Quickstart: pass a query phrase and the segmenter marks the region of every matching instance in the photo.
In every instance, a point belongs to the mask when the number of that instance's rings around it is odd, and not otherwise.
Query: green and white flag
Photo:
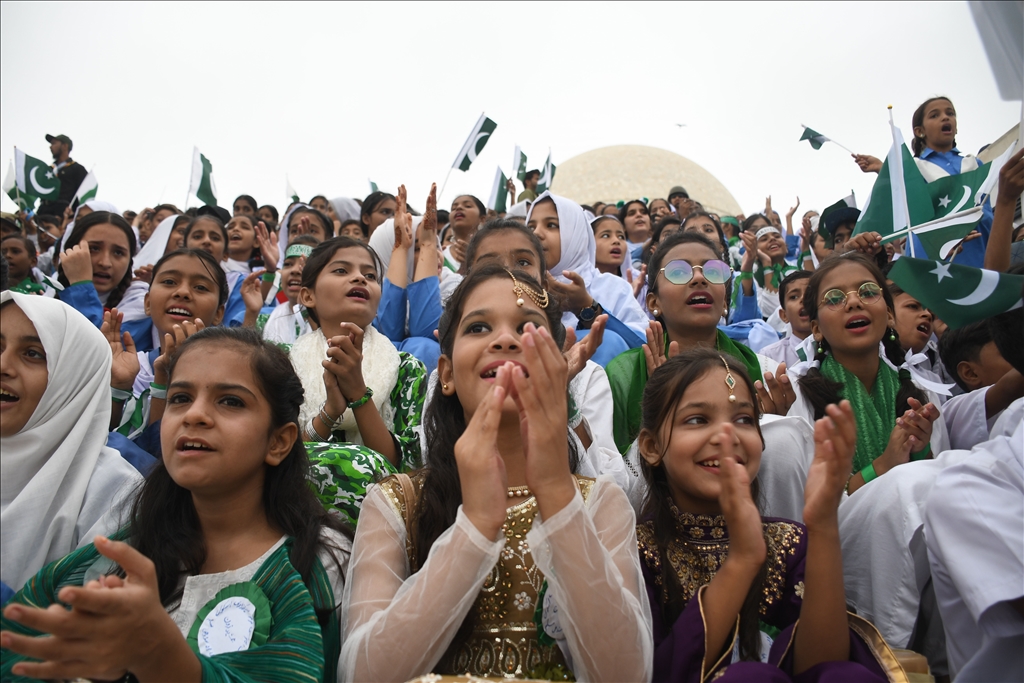
[[[514,152],[514,160],[512,168],[516,178],[521,182],[525,181],[527,170],[527,159],[526,155],[522,153],[520,146],[516,144]]]
[[[78,189],[75,197],[78,201],[80,205],[85,203],[95,198],[98,190],[98,181],[93,171],[90,171],[83,180]]]
[[[889,278],[922,303],[950,327],[954,329],[1020,307],[1024,275],[1010,274],[930,260],[902,257],[895,262],[889,273]]]
[[[3,182],[3,190],[18,207],[22,211],[34,207],[36,200],[35,196],[23,194],[18,190],[16,182],[16,174],[13,161],[10,161],[7,173]]]
[[[823,144],[832,140],[817,132],[803,125],[804,131],[799,141],[807,140],[815,150],[820,150]]]
[[[904,237],[911,233],[916,237],[917,246],[923,247],[927,258],[945,260],[949,258],[952,251],[976,226],[983,214],[983,208],[979,206],[952,214],[948,214],[942,217],[887,236],[882,242],[886,242]]]
[[[297,203],[301,201],[299,195],[293,187],[288,176],[286,174],[286,195],[292,203]]]
[[[482,113],[480,118],[462,147],[452,167],[466,172],[482,151],[497,124]]]
[[[487,206],[499,214],[506,212],[507,209],[508,191],[507,185],[508,179],[498,166],[492,187],[489,201]]]
[[[538,195],[550,189],[556,170],[556,166],[551,161],[551,152],[550,151],[543,167],[536,191]]]
[[[28,195],[44,201],[53,201],[59,197],[61,184],[56,173],[45,161],[30,156],[15,147],[14,167],[15,171],[15,184],[19,195]]]
[[[377,192],[379,191],[378,186],[375,182],[368,178],[368,181],[371,193]]]
[[[853,234],[857,235],[866,232],[878,232],[883,238],[884,243],[905,235],[905,230],[911,226],[918,225],[931,221],[935,216],[927,183],[918,169],[915,160],[903,141],[902,135],[898,128],[893,128],[894,141],[876,181],[866,205],[860,216]]]
[[[217,206],[216,191],[212,173],[212,165],[208,159],[200,153],[197,147],[194,148],[189,194],[194,195],[206,205]]]
[[[999,171],[1017,149],[1016,145],[1011,144],[999,157],[974,170],[956,175],[939,178],[927,184],[936,218],[981,205],[984,201],[986,196],[990,196],[991,202],[994,206],[997,197]]]

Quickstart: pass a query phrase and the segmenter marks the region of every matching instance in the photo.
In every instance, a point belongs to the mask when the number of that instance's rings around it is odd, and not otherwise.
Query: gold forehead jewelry
[[[529,286],[519,282],[511,271],[506,270],[513,282],[513,292],[517,297],[516,304],[521,307],[526,303],[523,297],[524,293],[532,299],[536,305],[545,310],[549,303],[549,296],[547,291],[543,290],[539,293]]]
[[[724,357],[720,355],[720,358],[725,366],[727,373],[725,380],[725,383],[729,391],[729,402],[735,402],[736,398],[734,393],[734,389],[736,385],[736,381],[730,370],[728,363]]]

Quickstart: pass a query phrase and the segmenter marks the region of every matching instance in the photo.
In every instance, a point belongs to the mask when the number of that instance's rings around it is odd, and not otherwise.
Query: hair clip
[[[545,289],[538,293],[530,287],[519,282],[511,271],[506,270],[513,282],[513,292],[517,297],[516,304],[521,307],[526,303],[523,297],[524,293],[532,299],[536,305],[545,310],[549,303],[549,297],[548,293]]]
[[[734,393],[734,389],[736,385],[736,381],[730,370],[728,363],[724,357],[725,356],[720,355],[720,359],[723,361],[727,374],[726,373],[725,383],[729,391],[729,400],[732,404],[737,400]]]

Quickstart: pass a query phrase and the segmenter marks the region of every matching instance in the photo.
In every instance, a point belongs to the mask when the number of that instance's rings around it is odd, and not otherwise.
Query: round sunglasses
[[[720,260],[715,259],[706,261],[703,265],[692,265],[683,260],[672,260],[659,270],[671,284],[684,285],[692,280],[695,269],[700,269],[705,279],[712,284],[724,284],[732,278],[732,269],[728,264]]]
[[[882,299],[882,290],[879,284],[873,281],[869,281],[862,284],[857,290],[853,290],[846,292],[836,288],[826,291],[823,296],[821,304],[828,306],[831,310],[836,310],[845,306],[847,302],[849,294],[856,294],[860,302],[867,305],[873,304]]]

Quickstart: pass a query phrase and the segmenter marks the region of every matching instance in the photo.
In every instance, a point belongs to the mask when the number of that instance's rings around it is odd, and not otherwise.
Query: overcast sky
[[[5,173],[15,145],[34,156],[50,160],[45,134],[68,134],[75,142],[72,157],[97,173],[100,198],[135,210],[162,201],[184,205],[194,144],[211,160],[222,207],[244,192],[284,209],[286,175],[305,201],[315,194],[365,197],[368,177],[390,191],[403,181],[420,209],[431,181],[441,182],[481,110],[498,123],[495,133],[468,173],[453,170],[442,206],[463,191],[487,200],[496,164],[510,172],[514,145],[521,144],[532,168],[541,165],[550,146],[556,164],[590,149],[619,144],[651,145],[680,153],[707,169],[727,186],[747,213],[758,211],[768,193],[783,215],[798,194],[804,208],[820,209],[854,189],[862,205],[875,177],[862,175],[842,148],[827,144],[818,152],[799,140],[802,122],[853,149],[883,157],[890,144],[886,104],[909,140],[911,112],[927,97],[946,93],[958,109],[960,150],[973,153],[1020,121],[1020,103],[1001,101],[967,3],[613,3],[277,4],[2,3],[0,150]]]

